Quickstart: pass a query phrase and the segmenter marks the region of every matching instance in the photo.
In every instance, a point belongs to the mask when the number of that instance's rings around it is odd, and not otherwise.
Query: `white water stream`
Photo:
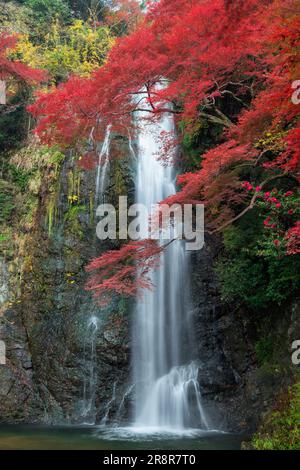
[[[188,294],[189,278],[189,259],[183,242],[177,241],[171,244],[166,253],[162,254],[161,266],[157,271],[152,273],[152,281],[155,287],[154,291],[146,291],[137,302],[133,331],[133,357],[134,381],[136,388],[134,427],[139,429],[163,431],[179,431],[190,428],[210,429],[202,405],[201,395],[198,383],[198,366],[192,359],[192,343],[190,334],[193,327],[189,319],[188,308],[189,298]],[[176,193],[174,170],[170,167],[165,167],[156,160],[159,149],[159,136],[161,131],[169,132],[173,130],[173,117],[165,115],[159,124],[143,124],[143,119],[148,113],[139,112],[141,128],[138,138],[138,170],[136,182],[136,202],[145,205],[151,212],[151,206]],[[141,228],[141,238],[147,238],[148,230],[148,219]]]
[[[81,412],[81,416],[86,424],[95,424],[95,396],[97,379],[96,374],[96,340],[98,328],[98,318],[92,315],[88,321],[85,341],[84,346],[84,352],[89,355],[89,365],[86,376],[84,379],[84,383],[83,398]]]
[[[89,366],[84,381],[83,397],[80,415],[86,424],[95,424],[95,418],[96,414],[95,403],[97,380],[96,374],[97,358],[96,343],[99,320],[93,313],[89,318],[87,322],[86,334],[84,346],[84,350],[89,356]],[[109,157],[111,137],[111,127],[109,124],[106,129],[104,140],[100,148],[99,153],[98,166],[97,164],[95,187],[95,205],[96,211],[99,204],[103,202],[104,194],[106,188],[109,165]],[[90,136],[90,140],[93,145],[93,129]],[[107,415],[105,419],[106,422]]]
[[[201,394],[198,381],[199,365],[193,359],[192,324],[189,317],[189,294],[188,290],[190,269],[188,255],[183,241],[177,241],[172,243],[161,257],[161,267],[151,274],[154,290],[143,292],[136,304],[133,331],[133,345],[132,356],[134,376],[130,391],[135,390],[134,418],[132,428],[139,432],[151,433],[172,432],[185,432],[192,429],[209,430],[209,423],[203,408]],[[137,162],[136,191],[136,202],[145,205],[150,213],[153,205],[176,193],[174,169],[161,165],[157,160],[160,133],[173,131],[173,117],[165,115],[158,124],[148,123],[144,120],[148,113],[139,112],[140,129],[138,135],[137,152],[135,152],[130,135],[129,140],[130,153]],[[92,418],[94,414],[95,389],[96,385],[95,374],[96,351],[95,347],[98,325],[97,318],[93,316],[89,320],[87,329],[91,342],[91,366],[85,386],[84,397],[84,416]],[[111,135],[111,126],[108,126],[100,152],[96,178],[95,207],[103,201],[108,170]],[[102,424],[106,424],[111,406],[116,398],[115,392],[116,388],[115,384],[112,398],[108,405]],[[148,238],[148,219],[140,228],[141,239]],[[118,409],[120,414],[127,396],[127,391]]]
[[[95,201],[95,207],[97,208],[98,205],[103,202],[102,200],[106,188],[107,176],[109,165],[109,157],[111,137],[111,125],[107,125],[105,136],[103,143],[99,152],[99,158],[97,168],[96,182]]]

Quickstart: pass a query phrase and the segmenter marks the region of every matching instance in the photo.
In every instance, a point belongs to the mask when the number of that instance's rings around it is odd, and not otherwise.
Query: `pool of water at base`
[[[120,428],[113,428],[93,426],[66,426],[60,427],[17,425],[0,426],[0,450],[239,450],[245,436],[217,432],[204,432],[196,430],[186,430],[182,432],[163,431],[154,429]]]

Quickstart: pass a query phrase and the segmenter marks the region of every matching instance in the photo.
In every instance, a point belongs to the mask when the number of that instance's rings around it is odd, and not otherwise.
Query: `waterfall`
[[[84,353],[88,352],[90,363],[89,361],[88,373],[84,380],[83,401],[82,403],[81,416],[85,421],[85,423],[94,424],[95,420],[95,403],[96,381],[96,340],[98,328],[98,319],[96,316],[92,316],[88,321],[85,341],[84,348]]]
[[[105,414],[101,421],[101,425],[106,425],[108,420],[112,405],[113,405],[116,399],[116,391],[117,381],[115,381],[113,385],[113,392],[111,400],[107,403],[106,408]]]
[[[133,144],[130,130],[128,128],[128,143],[131,156],[132,157],[134,162],[135,162],[136,158],[135,149],[134,151]]]
[[[156,380],[151,388],[151,395],[148,394],[139,419],[140,424],[147,423],[147,425],[154,428],[159,427],[166,429],[183,429],[187,426],[196,426],[200,423],[205,429],[209,428],[201,402],[201,396],[197,379],[198,373],[198,367],[194,362],[186,366],[180,366],[172,368],[168,374],[161,377]]]
[[[120,402],[120,403],[117,414],[117,420],[121,421],[120,420],[122,416],[122,412],[124,411],[125,407],[125,403],[126,401],[131,395],[135,386],[134,384],[131,384],[127,389],[124,394]]]
[[[134,427],[163,430],[182,430],[189,427],[195,427],[207,430],[209,426],[201,402],[201,395],[198,383],[198,365],[193,361],[190,334],[192,330],[188,312],[189,260],[183,241],[174,241],[165,253],[161,255],[161,268],[152,273],[152,281],[155,287],[153,291],[143,292],[141,298],[137,300],[133,330],[133,359],[134,379],[136,391]],[[152,205],[157,203],[176,192],[174,170],[159,163],[156,155],[159,150],[159,136],[162,131],[170,132],[174,130],[173,118],[165,115],[158,124],[145,121],[146,112],[139,112],[140,129],[138,139],[138,168],[136,180],[136,202],[145,205],[150,212]],[[141,238],[147,238],[148,228],[147,219],[140,230]]]
[[[108,125],[106,129],[105,136],[103,143],[99,152],[99,158],[97,168],[96,182],[95,199],[95,207],[97,208],[98,204],[102,202],[103,195],[106,188],[107,173],[109,165],[109,156],[111,136],[111,125]]]
[[[81,408],[80,415],[86,424],[95,424],[95,414],[96,416],[95,402],[97,379],[96,375],[97,357],[96,344],[99,319],[93,314],[91,314],[87,321],[86,330],[86,334],[84,346],[84,353],[89,355],[89,364],[86,375],[84,379],[83,395],[83,399],[81,403]],[[95,205],[96,209],[99,203],[103,202],[103,198],[106,187],[107,176],[109,165],[109,157],[111,134],[111,125],[108,125],[106,129],[104,141],[100,147],[96,176],[95,187]],[[89,139],[89,144],[94,146],[94,129],[92,129]]]

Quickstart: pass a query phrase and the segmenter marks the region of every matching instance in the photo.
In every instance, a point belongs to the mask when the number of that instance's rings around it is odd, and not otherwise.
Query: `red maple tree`
[[[96,71],[90,79],[73,78],[50,93],[41,95],[30,110],[38,119],[37,131],[44,141],[74,144],[83,137],[87,137],[94,126],[96,138],[111,123],[114,130],[125,135],[133,124],[132,114],[139,109],[147,110],[150,119],[155,120],[163,113],[173,113],[176,122],[185,122],[185,132],[192,132],[196,122],[203,120],[224,130],[221,143],[203,155],[197,171],[179,176],[178,181],[181,191],[164,202],[180,203],[205,202],[208,231],[220,231],[254,207],[258,195],[251,197],[241,185],[237,169],[242,166],[261,170],[266,179],[258,182],[263,187],[280,177],[289,178],[295,182],[299,176],[300,140],[299,107],[292,102],[292,82],[300,79],[300,5],[298,0],[163,0],[150,4],[146,16],[135,32],[118,40],[105,65]],[[114,269],[91,279],[88,288],[95,290],[98,294],[112,290],[129,294],[136,291],[134,276],[134,263],[145,263],[145,257],[136,258],[130,243],[113,254]],[[288,254],[294,254],[299,249],[295,240],[299,235],[299,228],[297,224],[287,232]],[[97,264],[90,264],[89,270],[104,268],[103,262],[109,263],[109,257],[103,256]],[[151,258],[157,247],[147,246],[147,255]],[[168,141],[165,148],[173,148]]]
[[[142,241],[131,242],[125,245],[119,250],[108,251],[98,258],[94,259],[86,268],[87,272],[93,273],[86,286],[86,289],[94,292],[95,297],[100,299],[100,303],[103,307],[110,301],[113,293],[115,293],[129,296],[136,295],[144,289],[151,289],[153,286],[151,280],[151,271],[159,266],[160,260],[160,254],[163,249],[153,240],[140,240]],[[137,277],[137,266],[139,275]]]
[[[45,72],[39,70],[33,69],[25,64],[19,61],[11,60],[8,56],[9,52],[15,49],[17,43],[18,37],[4,32],[0,34],[0,79],[5,80],[12,77],[18,80],[22,80],[32,82],[39,82],[45,78]]]

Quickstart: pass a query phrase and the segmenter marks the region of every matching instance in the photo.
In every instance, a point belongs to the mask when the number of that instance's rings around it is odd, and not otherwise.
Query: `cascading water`
[[[95,198],[95,207],[97,208],[98,204],[102,202],[101,200],[104,194],[107,177],[107,173],[109,165],[109,156],[111,136],[111,125],[108,125],[106,129],[105,137],[99,153],[99,159],[97,167],[96,183]]]
[[[192,325],[189,316],[189,261],[184,242],[175,240],[161,256],[161,267],[151,274],[154,290],[142,292],[137,302],[133,333],[133,356],[134,382],[125,394],[117,412],[120,414],[128,395],[135,389],[135,407],[134,428],[147,432],[182,431],[192,428],[208,430],[209,424],[203,408],[198,380],[199,366],[193,359]],[[136,202],[145,206],[150,213],[154,205],[176,192],[174,170],[170,167],[166,167],[157,161],[157,157],[161,132],[172,132],[174,126],[172,118],[166,115],[157,123],[153,124],[146,121],[147,112],[139,112],[139,132],[136,153],[129,133],[129,147],[131,155],[137,161],[136,194]],[[91,351],[89,375],[85,383],[83,416],[92,423],[95,416],[95,386],[96,340],[98,325],[97,317],[93,316],[89,320],[87,332],[90,337]],[[95,206],[103,201],[108,170],[111,133],[111,126],[108,126],[100,152],[96,178]],[[106,408],[106,412],[101,424],[106,425],[110,411],[116,400],[116,384],[114,384],[113,395]],[[148,238],[148,220],[145,220],[140,229],[140,238]]]
[[[96,373],[96,364],[97,358],[96,343],[99,319],[93,313],[87,321],[86,336],[84,346],[85,354],[89,354],[89,365],[87,370],[87,374],[84,379],[84,384],[83,397],[80,415],[82,420],[87,424],[95,424],[95,414],[96,416],[95,401],[97,380]],[[106,186],[107,174],[109,166],[109,157],[111,134],[111,125],[108,125],[106,129],[105,137],[99,152],[99,159],[97,169],[95,185],[95,206],[97,210],[98,204],[102,203]],[[93,134],[94,130],[92,130],[90,137],[90,144],[94,146]]]
[[[136,391],[134,427],[145,429],[155,428],[159,431],[167,430],[178,431],[193,427],[207,430],[209,426],[201,402],[201,396],[197,378],[198,374],[198,366],[192,360],[192,352],[187,350],[187,344],[192,349],[190,334],[192,330],[188,313],[189,260],[184,243],[180,241],[174,241],[162,256],[160,269],[152,273],[152,281],[155,287],[153,291],[142,292],[141,299],[137,301],[133,333],[133,357],[134,379]],[[151,212],[151,207],[176,192],[174,170],[170,167],[164,167],[157,160],[159,135],[163,131],[168,132],[173,131],[173,118],[165,115],[159,124],[142,123],[148,112],[139,112],[140,129],[138,140],[138,169],[136,185],[136,202],[145,205]],[[140,229],[141,238],[148,238],[148,219]]]
[[[101,421],[101,425],[106,425],[109,417],[110,410],[116,399],[116,392],[117,380],[113,385],[113,390],[112,397],[107,404],[105,414]]]
[[[84,381],[83,400],[82,405],[81,416],[86,424],[94,424],[95,420],[95,402],[96,380],[96,339],[98,328],[98,319],[96,316],[92,316],[88,321],[85,341],[84,348],[84,352],[89,354],[89,360],[88,375],[85,377]]]
[[[157,379],[151,387],[151,395],[149,394],[145,402],[142,413],[138,419],[141,426],[144,423],[153,428],[160,428],[174,430],[182,430],[186,427],[196,427],[200,425],[206,430],[209,428],[201,402],[201,396],[197,379],[198,373],[198,366],[193,362],[188,365],[173,367],[169,373]]]
[[[131,135],[130,130],[128,130],[128,143],[131,156],[133,159],[134,162],[136,160],[136,156],[135,151],[134,149]]]

